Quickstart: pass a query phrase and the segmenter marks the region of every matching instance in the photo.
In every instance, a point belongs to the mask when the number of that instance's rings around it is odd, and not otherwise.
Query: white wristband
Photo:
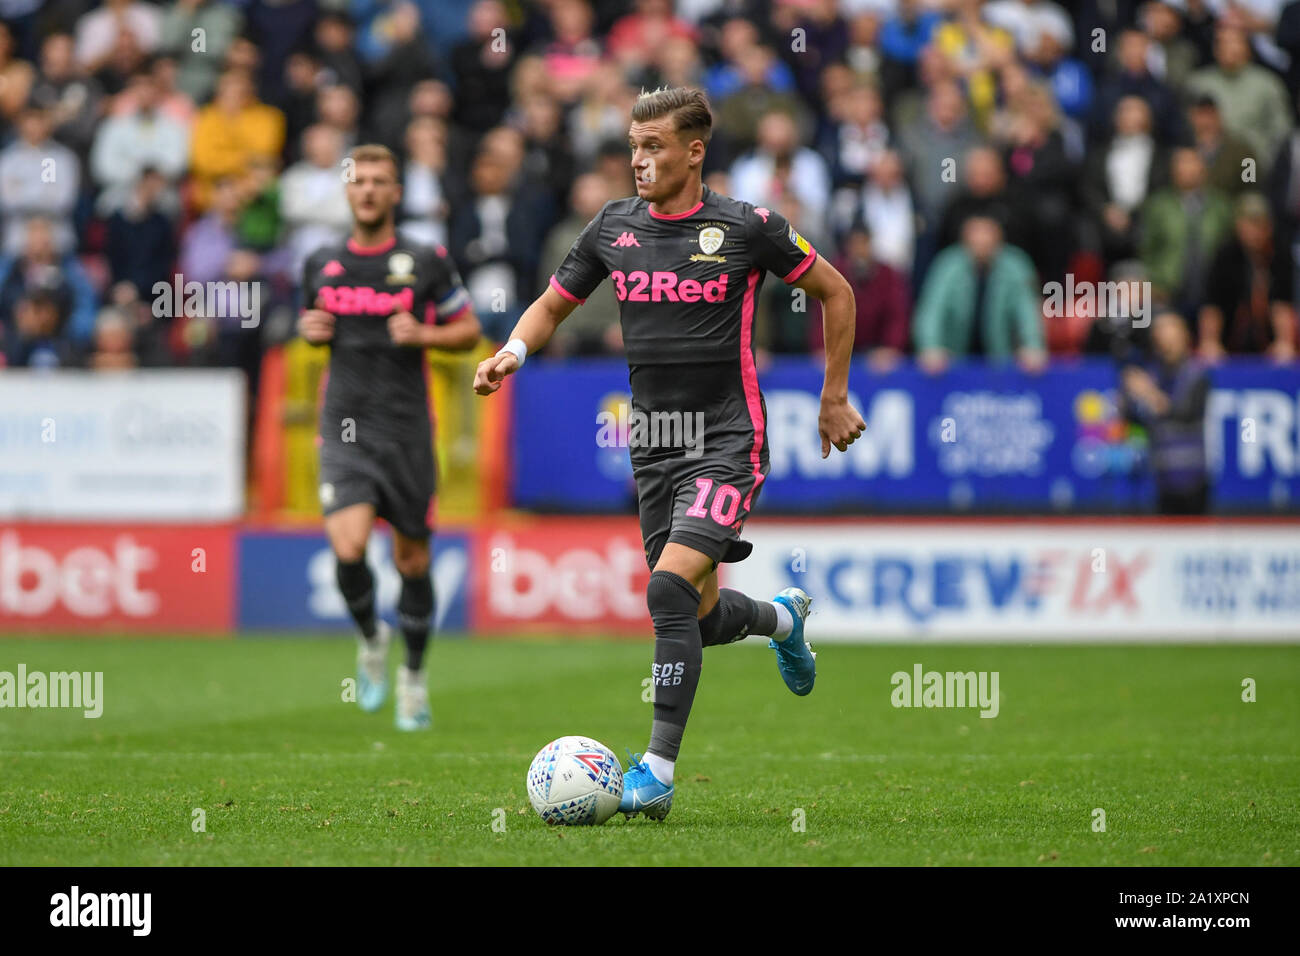
[[[497,354],[499,356],[504,353],[509,353],[515,356],[517,360],[517,368],[523,366],[528,354],[528,349],[526,345],[522,340],[516,338],[511,340],[500,349]]]

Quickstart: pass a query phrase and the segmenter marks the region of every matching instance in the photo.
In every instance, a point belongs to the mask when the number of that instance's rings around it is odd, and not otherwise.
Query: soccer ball
[[[548,743],[533,759],[526,778],[526,786],[532,806],[546,823],[554,825],[601,825],[617,811],[623,792],[623,772],[619,761],[608,748],[593,739],[580,736],[565,736]]]

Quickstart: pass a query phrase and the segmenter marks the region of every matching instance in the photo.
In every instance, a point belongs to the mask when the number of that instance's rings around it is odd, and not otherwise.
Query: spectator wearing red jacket
[[[855,354],[865,353],[869,365],[878,372],[889,371],[900,361],[908,346],[911,299],[907,279],[897,270],[876,259],[873,253],[871,233],[866,225],[859,222],[848,231],[844,241],[844,252],[832,262],[851,285],[856,299]],[[810,349],[818,354],[825,349],[819,305],[816,320],[810,323]]]

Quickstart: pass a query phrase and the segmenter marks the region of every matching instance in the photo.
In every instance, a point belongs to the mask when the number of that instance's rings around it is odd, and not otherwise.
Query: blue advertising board
[[[351,630],[353,626],[335,581],[335,560],[323,533],[243,530],[238,538],[238,596],[237,625],[239,630]],[[455,633],[467,630],[468,616],[469,537],[463,534],[441,532],[434,537],[433,575],[436,600],[435,629]],[[391,560],[391,538],[377,531],[368,543],[367,558],[374,575],[377,607],[380,616],[393,621],[402,581]]]
[[[878,375],[857,361],[850,379],[850,398],[866,420],[868,432],[845,452],[821,458],[817,421],[823,369],[807,359],[781,359],[759,374],[766,403],[771,472],[761,491],[763,512],[805,513],[1086,511],[1149,511],[1154,498],[1142,432],[1126,424],[1116,409],[1117,368],[1105,359],[1057,362],[1036,376],[1014,368],[960,363],[939,376],[928,375],[908,364]],[[626,445],[630,417],[626,366],[618,359],[531,363],[513,382],[513,453],[509,489],[514,506],[545,511],[616,512],[634,509],[635,497]],[[1214,368],[1205,425],[1217,512],[1295,511],[1300,505],[1300,367],[1238,359]]]

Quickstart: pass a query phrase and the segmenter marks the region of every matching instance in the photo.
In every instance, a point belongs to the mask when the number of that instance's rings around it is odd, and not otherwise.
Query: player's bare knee
[[[698,592],[704,592],[708,578],[716,571],[716,564],[705,554],[675,542],[669,542],[656,562],[653,571],[670,573],[687,581]]]
[[[358,540],[337,540],[333,542],[333,548],[337,561],[347,564],[352,564],[362,561],[366,554],[366,539]]]
[[[401,561],[395,560],[394,563],[400,575],[407,578],[416,577],[428,574],[430,564],[427,554],[421,558],[417,559],[408,559]]]
[[[402,577],[416,577],[428,574],[430,563],[430,552],[427,544],[404,543],[395,545],[393,563]]]

